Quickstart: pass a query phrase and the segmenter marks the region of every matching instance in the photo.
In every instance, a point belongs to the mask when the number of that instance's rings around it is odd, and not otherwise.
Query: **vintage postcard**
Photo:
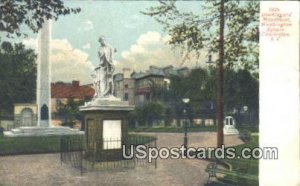
[[[0,2],[0,185],[197,185],[214,186],[237,185],[241,186],[270,185],[300,185],[299,64],[299,1],[254,1],[230,0],[184,1],[175,0],[141,1],[81,1],[77,0],[27,1],[4,0]]]

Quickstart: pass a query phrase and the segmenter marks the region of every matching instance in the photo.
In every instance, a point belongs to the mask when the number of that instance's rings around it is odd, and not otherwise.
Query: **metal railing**
[[[156,138],[151,136],[132,135],[130,136],[118,139],[99,139],[91,142],[87,142],[85,138],[78,139],[73,139],[69,137],[61,137],[61,163],[80,170],[81,174],[85,171],[101,171],[115,169],[133,168],[137,166],[153,165],[157,168],[157,162],[155,159],[152,163],[148,163],[147,159],[138,159],[134,156],[129,159],[123,158],[123,150],[127,155],[131,152],[136,153],[135,148],[138,145],[144,145],[148,148],[152,147],[156,147]],[[79,144],[86,144],[83,146],[77,145]],[[133,151],[130,149],[133,148]]]

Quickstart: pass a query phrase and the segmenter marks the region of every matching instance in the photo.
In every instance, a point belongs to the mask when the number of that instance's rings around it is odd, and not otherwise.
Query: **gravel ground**
[[[202,185],[207,182],[208,176],[204,170],[209,162],[202,160],[191,160],[183,159],[175,160],[169,159],[163,160],[159,159],[157,169],[152,166],[143,166],[133,169],[114,171],[90,172],[84,173],[82,177],[78,170],[73,169],[60,164],[60,154],[41,154],[37,155],[28,155],[6,156],[0,157],[0,185],[56,185],[122,185]],[[189,147],[214,147],[216,144],[216,133],[212,132],[197,132],[193,133],[189,133]],[[159,147],[178,147],[182,144],[183,138],[183,134],[173,133],[143,133],[146,134],[156,135],[158,139],[157,143]],[[232,146],[242,144],[242,141],[236,136],[225,136],[225,142],[226,146]]]

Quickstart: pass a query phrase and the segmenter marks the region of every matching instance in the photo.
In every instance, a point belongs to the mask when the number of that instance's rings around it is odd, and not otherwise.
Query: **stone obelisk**
[[[49,20],[45,20],[42,27],[39,32],[38,37],[38,47],[37,70],[37,95],[38,119],[38,126],[41,127],[49,127],[49,126],[51,122],[51,75],[50,52],[50,47],[51,27],[50,22]]]

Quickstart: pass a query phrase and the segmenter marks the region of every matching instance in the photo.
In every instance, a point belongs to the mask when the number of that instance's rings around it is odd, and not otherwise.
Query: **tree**
[[[35,33],[41,28],[45,18],[48,19],[52,19],[57,20],[60,15],[66,15],[72,13],[77,13],[81,10],[78,8],[69,8],[64,6],[64,2],[61,0],[25,0],[21,1],[13,0],[2,0],[0,4],[0,32],[3,32],[7,34],[7,37],[12,37],[16,35],[18,36],[25,35],[26,37],[26,33],[21,30],[25,29],[20,27],[24,25],[29,28]]]
[[[7,42],[3,42],[0,49],[0,89],[1,87],[0,96],[0,111],[13,113],[13,103],[26,103],[35,101],[36,87],[36,66],[35,62],[36,56],[33,50],[24,48],[26,47],[22,44],[18,44],[12,45]]]
[[[156,121],[162,119],[164,116],[165,111],[165,107],[161,103],[157,102],[151,102],[147,103],[140,108],[136,108],[136,113],[137,121],[140,123],[146,124],[148,127],[152,125],[154,121]]]
[[[171,79],[170,91],[175,93],[176,95],[179,99],[175,100],[180,104],[183,104],[181,99],[185,97],[190,98],[191,100],[190,106],[191,108],[190,112],[198,113],[199,109],[200,109],[199,105],[200,105],[202,101],[206,101],[212,99],[211,95],[214,95],[211,93],[216,92],[211,90],[210,81],[208,81],[209,77],[209,71],[203,68],[196,68],[198,69],[194,69],[185,77],[176,76],[172,76]]]
[[[180,98],[187,97],[191,99],[190,105],[191,111],[198,115],[200,106],[203,102],[208,101],[216,102],[216,84],[215,67],[210,67],[207,69],[200,68],[196,69],[193,69],[189,75],[185,77],[175,76],[171,77],[170,91],[175,93],[176,97]],[[224,71],[224,102],[225,112],[230,113],[234,108],[240,110],[243,106],[247,106],[253,111],[258,111],[258,80],[247,70],[243,70],[241,69],[237,70],[226,68]],[[182,105],[181,99],[176,99],[177,105]]]
[[[234,108],[237,109],[238,113],[240,112],[243,106],[248,106],[250,110],[258,112],[259,103],[258,105],[259,100],[258,89],[259,87],[258,82],[255,78],[251,76],[250,72],[246,70],[240,70],[236,71],[228,69],[225,71],[224,98],[225,106],[225,110],[227,110],[227,112],[232,111]]]
[[[190,56],[194,54],[198,57],[203,49],[216,53],[219,48],[218,38],[219,32],[218,28],[220,7],[216,5],[220,2],[216,0],[211,1],[207,1],[203,4],[199,2],[199,6],[202,6],[203,10],[202,14],[196,14],[192,12],[184,12],[179,10],[176,6],[176,1],[172,0],[164,1],[161,0],[159,5],[155,7],[151,7],[142,13],[152,17],[164,26],[165,32],[166,30],[171,37],[168,43],[175,48],[178,47],[182,49],[182,53],[185,53],[184,59],[188,60]],[[258,68],[258,47],[259,33],[258,29],[259,21],[259,2],[251,1],[245,1],[234,0],[226,2],[225,11],[225,62],[226,66],[250,70],[256,73]]]
[[[61,103],[57,105],[57,112],[56,114],[60,116],[64,117],[65,121],[64,120],[63,125],[66,125],[72,127],[75,123],[73,122],[77,119],[78,120],[82,120],[83,116],[81,112],[79,110],[79,106],[83,105],[86,100],[82,100],[76,101],[72,98],[68,98],[67,101],[67,103]]]

